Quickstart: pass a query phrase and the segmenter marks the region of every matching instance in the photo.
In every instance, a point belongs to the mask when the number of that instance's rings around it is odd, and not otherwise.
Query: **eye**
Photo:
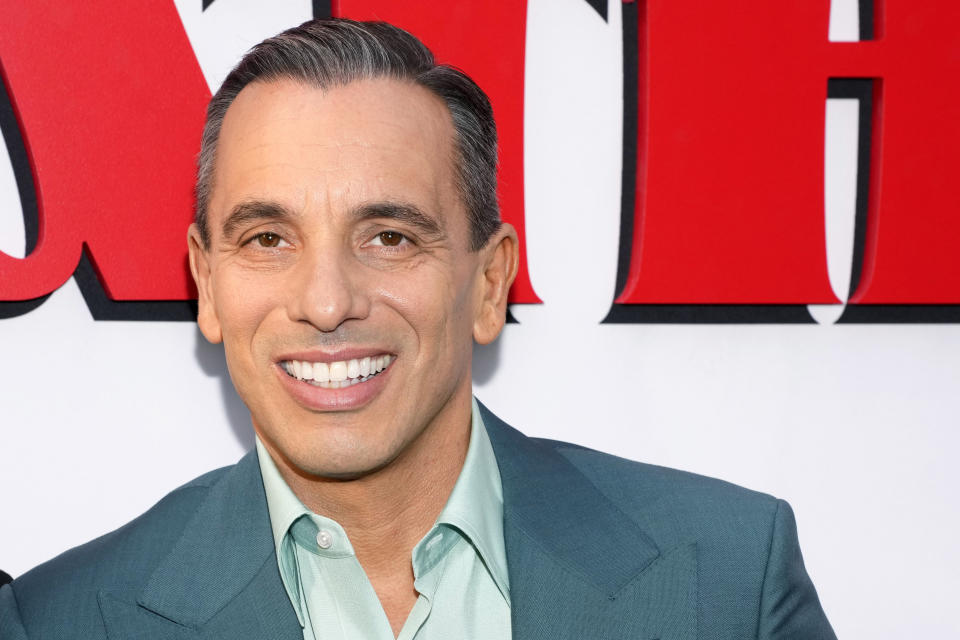
[[[264,232],[256,235],[250,239],[250,242],[255,242],[260,246],[266,248],[277,248],[281,246],[281,243],[285,243],[282,237],[275,233],[271,232]]]
[[[383,231],[376,235],[370,243],[376,246],[396,247],[408,239],[401,233],[394,231]]]

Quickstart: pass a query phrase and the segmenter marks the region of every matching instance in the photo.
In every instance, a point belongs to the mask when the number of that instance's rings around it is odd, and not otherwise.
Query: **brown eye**
[[[393,231],[385,231],[378,234],[379,239],[384,246],[398,246],[404,238],[403,234]]]
[[[267,233],[262,233],[257,236],[257,240],[260,246],[270,248],[274,248],[278,246],[281,240],[280,236],[274,233],[266,232]]]

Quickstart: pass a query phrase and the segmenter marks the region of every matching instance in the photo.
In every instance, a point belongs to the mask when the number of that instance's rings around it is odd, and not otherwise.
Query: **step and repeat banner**
[[[504,217],[519,229],[524,258],[511,297],[511,320],[496,343],[474,350],[474,393],[501,417],[531,435],[567,440],[638,460],[714,476],[787,499],[794,507],[807,566],[839,638],[959,637],[960,623],[952,612],[960,589],[960,466],[960,192],[954,186],[960,171],[960,6],[951,0],[787,0],[639,0],[385,1],[154,0],[136,3],[29,2],[0,8],[0,127],[5,145],[0,162],[0,567],[15,577],[43,560],[128,522],[174,487],[212,468],[233,463],[254,443],[248,413],[231,386],[221,346],[207,344],[195,326],[194,290],[186,268],[185,232],[192,215],[192,181],[206,102],[238,58],[255,42],[317,15],[389,20],[416,33],[445,61],[465,69],[490,93],[501,132],[500,196]]]

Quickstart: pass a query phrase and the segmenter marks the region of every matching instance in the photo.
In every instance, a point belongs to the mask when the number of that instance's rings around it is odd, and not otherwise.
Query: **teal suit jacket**
[[[501,473],[504,503],[504,531],[509,571],[514,640],[597,639],[766,639],[825,640],[835,638],[802,563],[792,511],[785,502],[713,479],[625,460],[570,444],[527,438],[481,407]],[[212,638],[301,640],[302,633],[279,576],[263,487],[254,452],[232,467],[213,471],[170,493],[145,514],[120,529],[47,562],[0,589],[0,639],[125,638],[195,640]]]

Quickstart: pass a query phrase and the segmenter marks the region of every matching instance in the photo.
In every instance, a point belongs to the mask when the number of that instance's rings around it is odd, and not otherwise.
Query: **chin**
[[[399,453],[372,446],[352,438],[312,439],[309,444],[282,452],[301,474],[315,477],[342,480],[353,480],[374,473],[389,465]]]
[[[312,477],[334,480],[355,480],[372,474],[382,469],[388,465],[389,461],[348,460],[328,461],[322,461],[314,460],[303,460],[303,464],[295,463],[300,474]]]

